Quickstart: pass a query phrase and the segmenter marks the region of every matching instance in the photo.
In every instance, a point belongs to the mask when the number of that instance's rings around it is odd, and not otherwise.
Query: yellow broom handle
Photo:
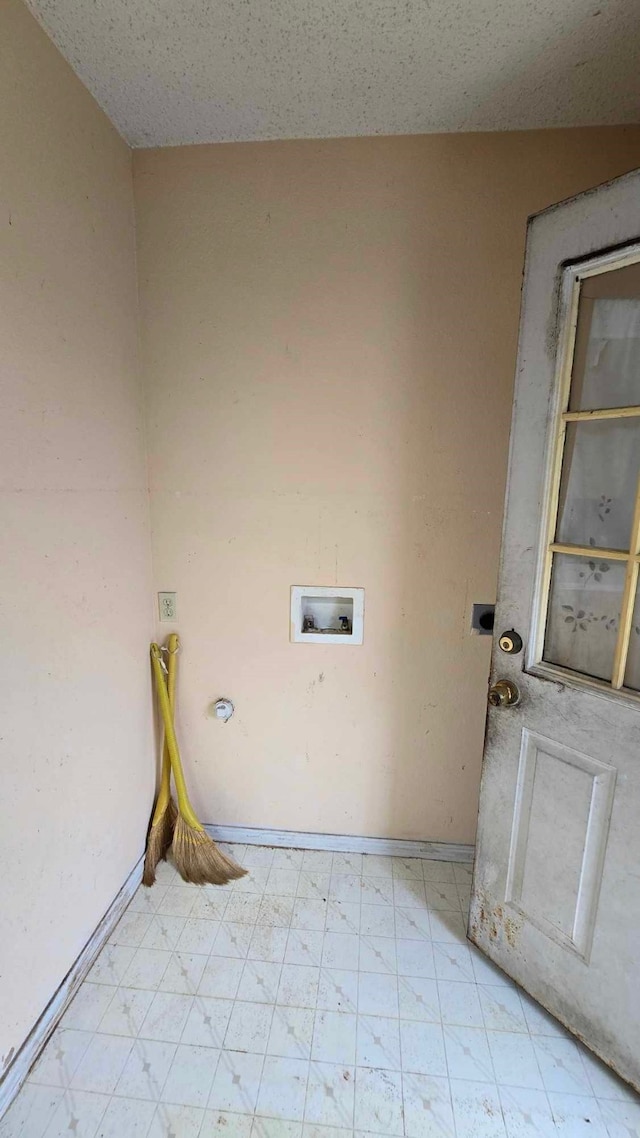
[[[169,698],[162,670],[160,647],[154,642],[151,646],[152,663],[156,682],[157,692],[164,724],[166,741],[171,761],[178,799],[178,805],[181,815],[189,825],[196,829],[203,831],[203,827],[198,820],[189,801],[176,737],[172,720]]]
[[[151,825],[156,825],[164,814],[170,799],[170,787],[171,763],[166,738],[163,743],[162,767],[160,785]],[[167,643],[167,648],[169,656],[167,670],[167,683],[169,702],[173,721],[175,706],[175,698],[177,674],[177,653],[179,645],[179,639],[176,633],[169,635]]]

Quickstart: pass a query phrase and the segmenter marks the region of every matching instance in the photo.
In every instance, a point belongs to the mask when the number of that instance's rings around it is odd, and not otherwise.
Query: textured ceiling
[[[128,142],[139,147],[218,141],[548,127],[640,122],[640,0],[28,0],[28,5]]]

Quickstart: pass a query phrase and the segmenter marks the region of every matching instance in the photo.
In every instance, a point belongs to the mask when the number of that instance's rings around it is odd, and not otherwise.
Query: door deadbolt
[[[489,704],[494,707],[506,707],[516,705],[520,699],[520,692],[518,686],[512,681],[503,679],[498,681],[490,687],[488,697]]]
[[[502,633],[499,639],[499,646],[502,651],[507,654],[517,654],[523,649],[523,642],[521,637],[515,630],[511,629]]]

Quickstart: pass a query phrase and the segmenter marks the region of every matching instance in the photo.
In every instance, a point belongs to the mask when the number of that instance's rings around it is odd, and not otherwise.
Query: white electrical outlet
[[[159,618],[161,622],[172,622],[177,619],[176,596],[176,592],[158,592],[158,598]]]

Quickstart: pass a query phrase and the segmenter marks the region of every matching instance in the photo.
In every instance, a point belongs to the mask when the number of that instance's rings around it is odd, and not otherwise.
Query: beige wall
[[[632,128],[207,146],[139,152],[134,156],[143,362],[147,391],[156,588],[178,591],[178,627],[184,642],[180,721],[195,800],[204,820],[232,824],[470,842],[474,838],[490,640],[469,635],[471,603],[493,600],[499,547],[526,215],[640,164],[640,130]],[[355,585],[366,588],[365,644],[361,649],[288,643],[289,588],[292,584]],[[238,711],[228,726],[207,717],[208,703],[222,693],[234,699]]]
[[[2,386],[2,545],[0,597],[2,637],[2,824],[0,830],[0,1071],[6,1066],[77,956],[142,852],[153,784],[148,674],[145,665],[151,619],[146,477],[136,366],[136,301],[131,160],[129,151],[21,3],[3,3],[0,75],[1,252],[0,371]]]

